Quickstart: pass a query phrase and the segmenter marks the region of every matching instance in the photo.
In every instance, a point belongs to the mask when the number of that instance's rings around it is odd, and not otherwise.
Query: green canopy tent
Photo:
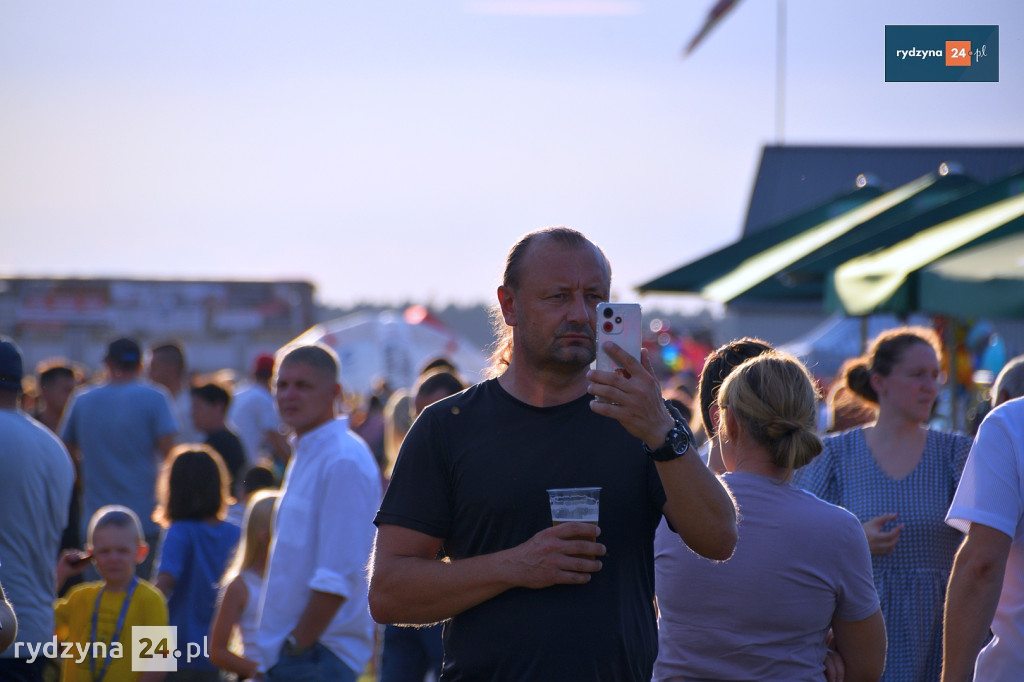
[[[1014,319],[1024,318],[1024,232],[1022,232],[948,256],[919,271],[918,293],[922,310],[944,310],[947,314],[966,318],[974,316]]]
[[[674,292],[697,293],[705,286],[738,263],[780,242],[803,232],[809,228],[845,213],[881,195],[884,191],[875,184],[870,184],[861,176],[857,181],[866,183],[816,206],[744,237],[739,240],[639,286],[639,292]]]
[[[724,303],[735,299],[782,300],[819,302],[823,300],[828,273],[841,263],[868,252],[889,246],[927,227],[991,201],[990,194],[1005,190],[980,191],[986,189],[964,175],[944,169],[912,181],[844,214],[822,223],[749,258],[702,288],[701,296]]]
[[[879,311],[922,312],[962,318],[1024,316],[1024,282],[1021,278],[1024,238],[1024,194],[1019,194],[929,228],[891,247],[853,259],[836,268],[830,277],[825,299],[827,309],[853,315],[865,315]]]
[[[946,189],[939,189],[934,197],[917,196],[906,205],[898,207],[866,223],[808,255],[779,274],[744,294],[745,298],[800,299],[820,304],[824,297],[827,280],[832,270],[843,262],[875,249],[887,247],[934,225],[1011,197],[1024,191],[1024,171],[1019,171],[985,185],[975,187],[960,195],[956,186],[948,190],[953,199],[939,204],[946,195]],[[923,208],[919,213],[912,213],[915,207]],[[907,218],[901,220],[901,214],[910,214]]]

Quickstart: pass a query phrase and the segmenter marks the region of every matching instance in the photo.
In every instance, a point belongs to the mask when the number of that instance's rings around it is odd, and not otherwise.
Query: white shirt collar
[[[301,436],[293,434],[291,437],[293,445],[297,448],[300,444],[305,447],[315,446],[327,437],[330,432],[337,428],[344,430],[348,428],[348,416],[336,416]]]

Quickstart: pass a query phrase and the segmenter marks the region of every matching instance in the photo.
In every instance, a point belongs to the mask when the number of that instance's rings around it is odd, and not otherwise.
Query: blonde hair
[[[384,444],[385,458],[384,473],[389,477],[397,460],[399,450],[406,434],[410,428],[414,418],[412,414],[413,397],[407,389],[398,389],[389,396],[384,409]]]
[[[222,580],[222,584],[226,585],[243,571],[251,568],[262,558],[266,557],[270,542],[269,535],[276,501],[281,496],[278,490],[261,490],[254,493],[248,502],[244,516],[242,537],[233,558]],[[261,536],[262,531],[268,531],[265,541]]]
[[[822,451],[823,444],[816,432],[816,403],[819,394],[808,370],[796,357],[779,351],[768,351],[745,361],[733,370],[725,380],[719,392],[718,403],[720,409],[728,409],[733,416],[742,423],[750,437],[757,443],[767,449],[774,465],[786,469],[784,480],[788,479],[794,470],[808,463]],[[721,426],[724,437],[729,438],[724,420]]]
[[[128,507],[121,505],[107,505],[100,508],[93,514],[87,529],[87,543],[90,548],[93,544],[93,537],[96,530],[111,527],[133,529],[140,545],[145,544],[144,534],[141,522],[137,514]]]

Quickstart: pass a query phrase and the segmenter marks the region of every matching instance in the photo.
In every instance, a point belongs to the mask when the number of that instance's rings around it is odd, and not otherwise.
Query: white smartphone
[[[604,351],[603,346],[606,341],[614,342],[639,361],[641,348],[641,335],[642,315],[640,303],[620,303],[602,302],[597,305],[597,346],[596,369],[603,371],[620,371],[622,366]]]

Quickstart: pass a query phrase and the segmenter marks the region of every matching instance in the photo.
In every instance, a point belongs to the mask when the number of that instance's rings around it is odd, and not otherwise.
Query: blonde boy
[[[130,508],[110,504],[96,511],[89,524],[87,549],[92,555],[92,562],[102,580],[77,586],[55,604],[57,638],[60,642],[74,644],[75,658],[63,658],[63,681],[68,682],[120,682],[141,680],[155,682],[163,679],[164,672],[132,672],[132,626],[168,626],[168,614],[163,595],[150,583],[136,577],[136,566],[146,558],[149,548],[145,542],[139,518]],[[75,555],[65,553],[58,565],[58,583],[85,567],[73,566]]]

